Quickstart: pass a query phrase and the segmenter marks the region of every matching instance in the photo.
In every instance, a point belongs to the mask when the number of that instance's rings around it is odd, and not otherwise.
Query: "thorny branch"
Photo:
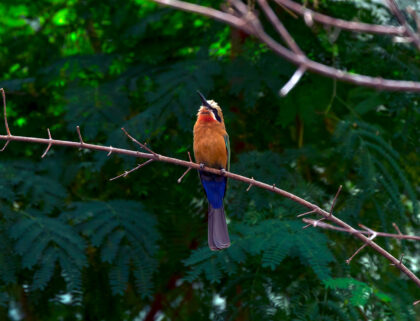
[[[0,139],[8,142],[13,141],[17,141],[42,144],[48,145],[47,149],[43,154],[44,157],[51,146],[64,146],[90,150],[104,151],[110,155],[111,153],[127,155],[134,157],[148,159],[148,160],[129,171],[122,174],[116,177],[127,176],[128,174],[153,161],[157,161],[164,162],[225,176],[229,178],[249,184],[247,191],[253,186],[273,192],[289,199],[309,209],[309,212],[298,215],[299,217],[313,213],[321,215],[323,219],[327,220],[336,225],[333,229],[339,228],[353,235],[362,241],[364,244],[352,257],[352,258],[364,247],[369,246],[388,260],[405,274],[420,288],[420,279],[408,268],[399,260],[373,241],[374,237],[379,236],[378,232],[369,229],[362,226],[366,231],[357,230],[332,214],[332,211],[341,187],[336,194],[329,212],[322,209],[318,206],[303,199],[289,192],[279,188],[274,184],[267,184],[263,182],[224,170],[220,170],[200,165],[191,161],[186,161],[161,155],[154,152],[147,147],[148,153],[112,147],[85,143],[81,140],[78,142],[52,139],[49,132],[49,139],[32,137],[9,135],[0,135]],[[123,129],[124,133],[132,140],[144,148],[144,144],[140,143],[131,136]],[[418,238],[402,237],[400,233],[397,235],[387,237],[393,237],[397,239],[416,239]],[[7,124],[7,119],[6,106],[4,103],[5,124]],[[319,221],[313,225],[320,226],[326,224]],[[365,236],[367,233],[369,237]]]
[[[373,77],[351,73],[322,64],[309,59],[299,48],[284,26],[265,0],[258,0],[259,5],[279,35],[290,49],[288,49],[268,35],[263,28],[260,20],[256,13],[252,11],[240,0],[230,0],[231,7],[225,8],[225,12],[211,8],[177,0],[152,0],[150,1],[185,11],[200,14],[222,22],[253,36],[265,44],[276,54],[298,66],[298,70],[280,91],[280,95],[284,96],[296,85],[306,70],[338,80],[381,90],[416,92],[420,92],[420,82],[384,79],[379,77]],[[393,0],[386,0],[392,13],[396,16],[401,26],[397,27],[377,25],[336,19],[310,10],[290,0],[273,0],[279,5],[303,15],[306,23],[311,26],[314,20],[320,23],[351,31],[405,37],[408,42],[413,42],[420,51],[420,39],[411,28]]]

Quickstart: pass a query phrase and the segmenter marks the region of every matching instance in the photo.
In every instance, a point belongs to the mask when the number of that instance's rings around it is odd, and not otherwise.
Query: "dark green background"
[[[344,186],[335,209],[336,215],[356,227],[358,222],[380,231],[395,233],[393,222],[405,233],[419,233],[419,187],[420,117],[419,94],[381,92],[341,83],[308,73],[285,99],[277,94],[296,68],[249,37],[222,24],[200,16],[160,7],[144,0],[2,1],[0,5],[0,86],[6,90],[10,128],[15,135],[46,137],[49,127],[54,138],[78,141],[75,127],[79,125],[86,142],[136,149],[119,129],[124,126],[137,140],[146,141],[157,153],[188,160],[187,151],[192,151],[192,129],[200,102],[196,90],[217,101],[223,109],[232,147],[232,171],[278,186],[328,209],[340,183]],[[0,320],[17,320],[161,320],[417,320],[413,301],[420,299],[419,288],[381,256],[366,247],[348,266],[345,262],[362,243],[348,234],[311,228],[302,230],[303,223],[295,217],[306,209],[279,196],[254,187],[247,193],[245,184],[230,180],[225,204],[233,246],[216,254],[207,248],[206,201],[196,173],[190,172],[179,185],[177,180],[186,168],[155,162],[117,181],[108,180],[137,164],[137,159],[54,146],[44,159],[40,158],[46,146],[12,142],[0,156]],[[332,30],[317,24],[312,28],[271,3],[298,43],[311,59],[348,71],[386,78],[420,81],[420,53],[408,44],[395,43],[390,36],[369,36],[342,31],[335,41]],[[365,0],[360,3],[320,1],[314,10],[345,19],[397,25],[384,7]],[[419,275],[419,242],[378,239],[378,243],[397,257],[404,253],[404,263]],[[202,5],[220,8],[220,1],[201,1]],[[276,36],[268,24],[267,31]]]

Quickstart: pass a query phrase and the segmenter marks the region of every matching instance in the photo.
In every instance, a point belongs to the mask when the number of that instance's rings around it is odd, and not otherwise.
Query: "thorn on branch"
[[[3,152],[6,148],[10,141],[11,140],[7,140],[4,146],[3,147],[0,151],[1,152]]]
[[[283,97],[287,95],[297,84],[301,78],[304,74],[306,70],[306,68],[302,66],[301,67],[295,71],[295,72],[288,82],[280,89],[279,94],[279,95]]]
[[[48,135],[49,137],[49,141],[50,141],[46,149],[42,155],[41,158],[44,158],[50,149],[52,145],[51,141],[52,141],[51,133],[50,132],[49,128],[47,128]]]
[[[348,259],[346,261],[347,264],[350,264],[351,260],[363,249],[369,244],[367,243],[365,243]],[[373,232],[373,233],[369,238],[370,241],[372,241],[375,237],[376,239],[377,233],[369,229],[367,230],[369,230]],[[362,226],[361,224],[358,225]]]
[[[311,28],[311,26],[312,28],[314,24],[313,15],[312,17],[312,12],[309,10],[305,10],[303,15],[304,21],[307,26]]]
[[[79,138],[80,143],[83,147],[84,143],[80,130],[80,127],[78,126],[76,126],[77,133]]]
[[[193,167],[189,167],[182,175],[177,181],[178,183],[182,183],[181,182],[184,177],[192,168]]]
[[[135,138],[128,134],[128,132],[124,129],[126,128],[121,128],[122,130],[125,134],[128,137],[134,142],[140,146],[140,147],[157,157],[158,157],[158,154],[154,152],[148,147],[147,148],[146,144],[143,144],[136,140]]]
[[[7,116],[6,101],[5,92],[3,88],[0,88],[1,94],[2,92],[3,105],[4,117],[5,127],[7,135],[7,136],[11,137],[12,136],[10,132],[10,130],[8,124]],[[3,152],[9,144],[10,140],[7,140],[4,146],[3,147],[0,151],[1,152]]]
[[[329,216],[331,216],[339,194],[341,192],[342,186],[343,185],[340,185],[336,194],[333,200],[333,202],[329,212]]]
[[[182,183],[181,182],[183,178],[192,168],[193,167],[188,167],[188,168],[177,181],[178,183]],[[193,163],[192,160],[191,156],[189,151],[188,150],[188,154],[190,162]]]
[[[297,217],[301,217],[315,212],[315,210],[313,210],[297,215]]]
[[[316,227],[317,227],[318,223],[326,219],[324,216],[323,218],[322,218],[318,220],[310,221],[312,222],[308,224],[301,228],[304,229],[305,229],[311,226]]]
[[[254,182],[251,182],[246,190],[248,192],[254,184],[252,183]],[[254,179],[255,178],[251,177],[251,180],[254,181]]]
[[[108,157],[112,154],[113,148],[112,146],[109,147],[110,149],[107,155]]]
[[[392,225],[396,230],[399,235],[403,235],[402,234],[399,228],[395,222],[393,222]]]
[[[129,174],[137,170],[153,161],[154,161],[154,159],[150,159],[146,161],[145,162],[140,164],[134,168],[128,171],[126,171],[122,174],[108,180],[112,181],[121,177],[125,177]]]
[[[5,92],[3,88],[0,88],[0,90],[2,94],[3,103],[4,115],[5,126],[7,134],[7,136],[11,136],[10,130],[8,125],[7,114],[6,103],[6,99]]]
[[[390,265],[393,266],[399,265],[400,267],[402,265],[402,261],[405,254],[403,253],[402,253],[398,264],[391,263]]]

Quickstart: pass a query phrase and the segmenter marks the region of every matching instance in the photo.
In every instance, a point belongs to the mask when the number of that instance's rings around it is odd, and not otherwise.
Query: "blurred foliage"
[[[308,74],[286,98],[279,98],[278,91],[296,69],[247,36],[204,17],[157,6],[144,0],[115,1],[79,0],[3,0],[0,4],[0,87],[6,88],[10,128],[15,135],[45,137],[47,127],[55,138],[77,140],[75,126],[80,125],[85,141],[127,148],[136,148],[120,131],[121,126],[162,154],[187,160],[187,151],[192,151],[192,129],[199,104],[197,89],[222,106],[232,145],[232,171],[281,187],[328,209],[340,183],[344,186],[335,208],[335,214],[355,227],[358,222],[380,231],[395,233],[392,223],[396,223],[403,233],[419,233],[420,153],[420,99],[418,94],[379,92]],[[345,262],[361,244],[348,234],[311,228],[304,230],[296,215],[306,210],[289,200],[253,187],[248,193],[244,184],[230,181],[225,202],[232,242],[230,249],[215,253],[207,248],[206,202],[196,174],[190,172],[179,185],[176,181],[185,169],[157,162],[112,183],[108,179],[137,164],[135,159],[105,153],[53,147],[44,159],[40,159],[44,146],[12,142],[0,158],[0,320],[403,320],[415,320],[419,288],[370,248],[362,250],[348,266]],[[395,42],[388,36],[372,36],[336,31],[317,24],[311,28],[278,7],[276,12],[311,59],[352,72],[397,79],[420,81],[420,53],[409,44]],[[378,1],[321,1],[304,1],[319,11],[339,18],[394,25],[395,21]],[[418,275],[420,243],[378,239],[378,243],[398,258],[404,252],[404,262]],[[221,1],[205,0],[199,4],[219,8]]]

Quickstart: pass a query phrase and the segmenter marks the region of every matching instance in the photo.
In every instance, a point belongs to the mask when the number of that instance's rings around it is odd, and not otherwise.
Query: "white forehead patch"
[[[209,112],[213,119],[216,120],[217,120],[214,114],[214,112],[203,106],[202,105],[199,109],[198,113],[197,114],[198,117],[200,115],[202,111]]]

